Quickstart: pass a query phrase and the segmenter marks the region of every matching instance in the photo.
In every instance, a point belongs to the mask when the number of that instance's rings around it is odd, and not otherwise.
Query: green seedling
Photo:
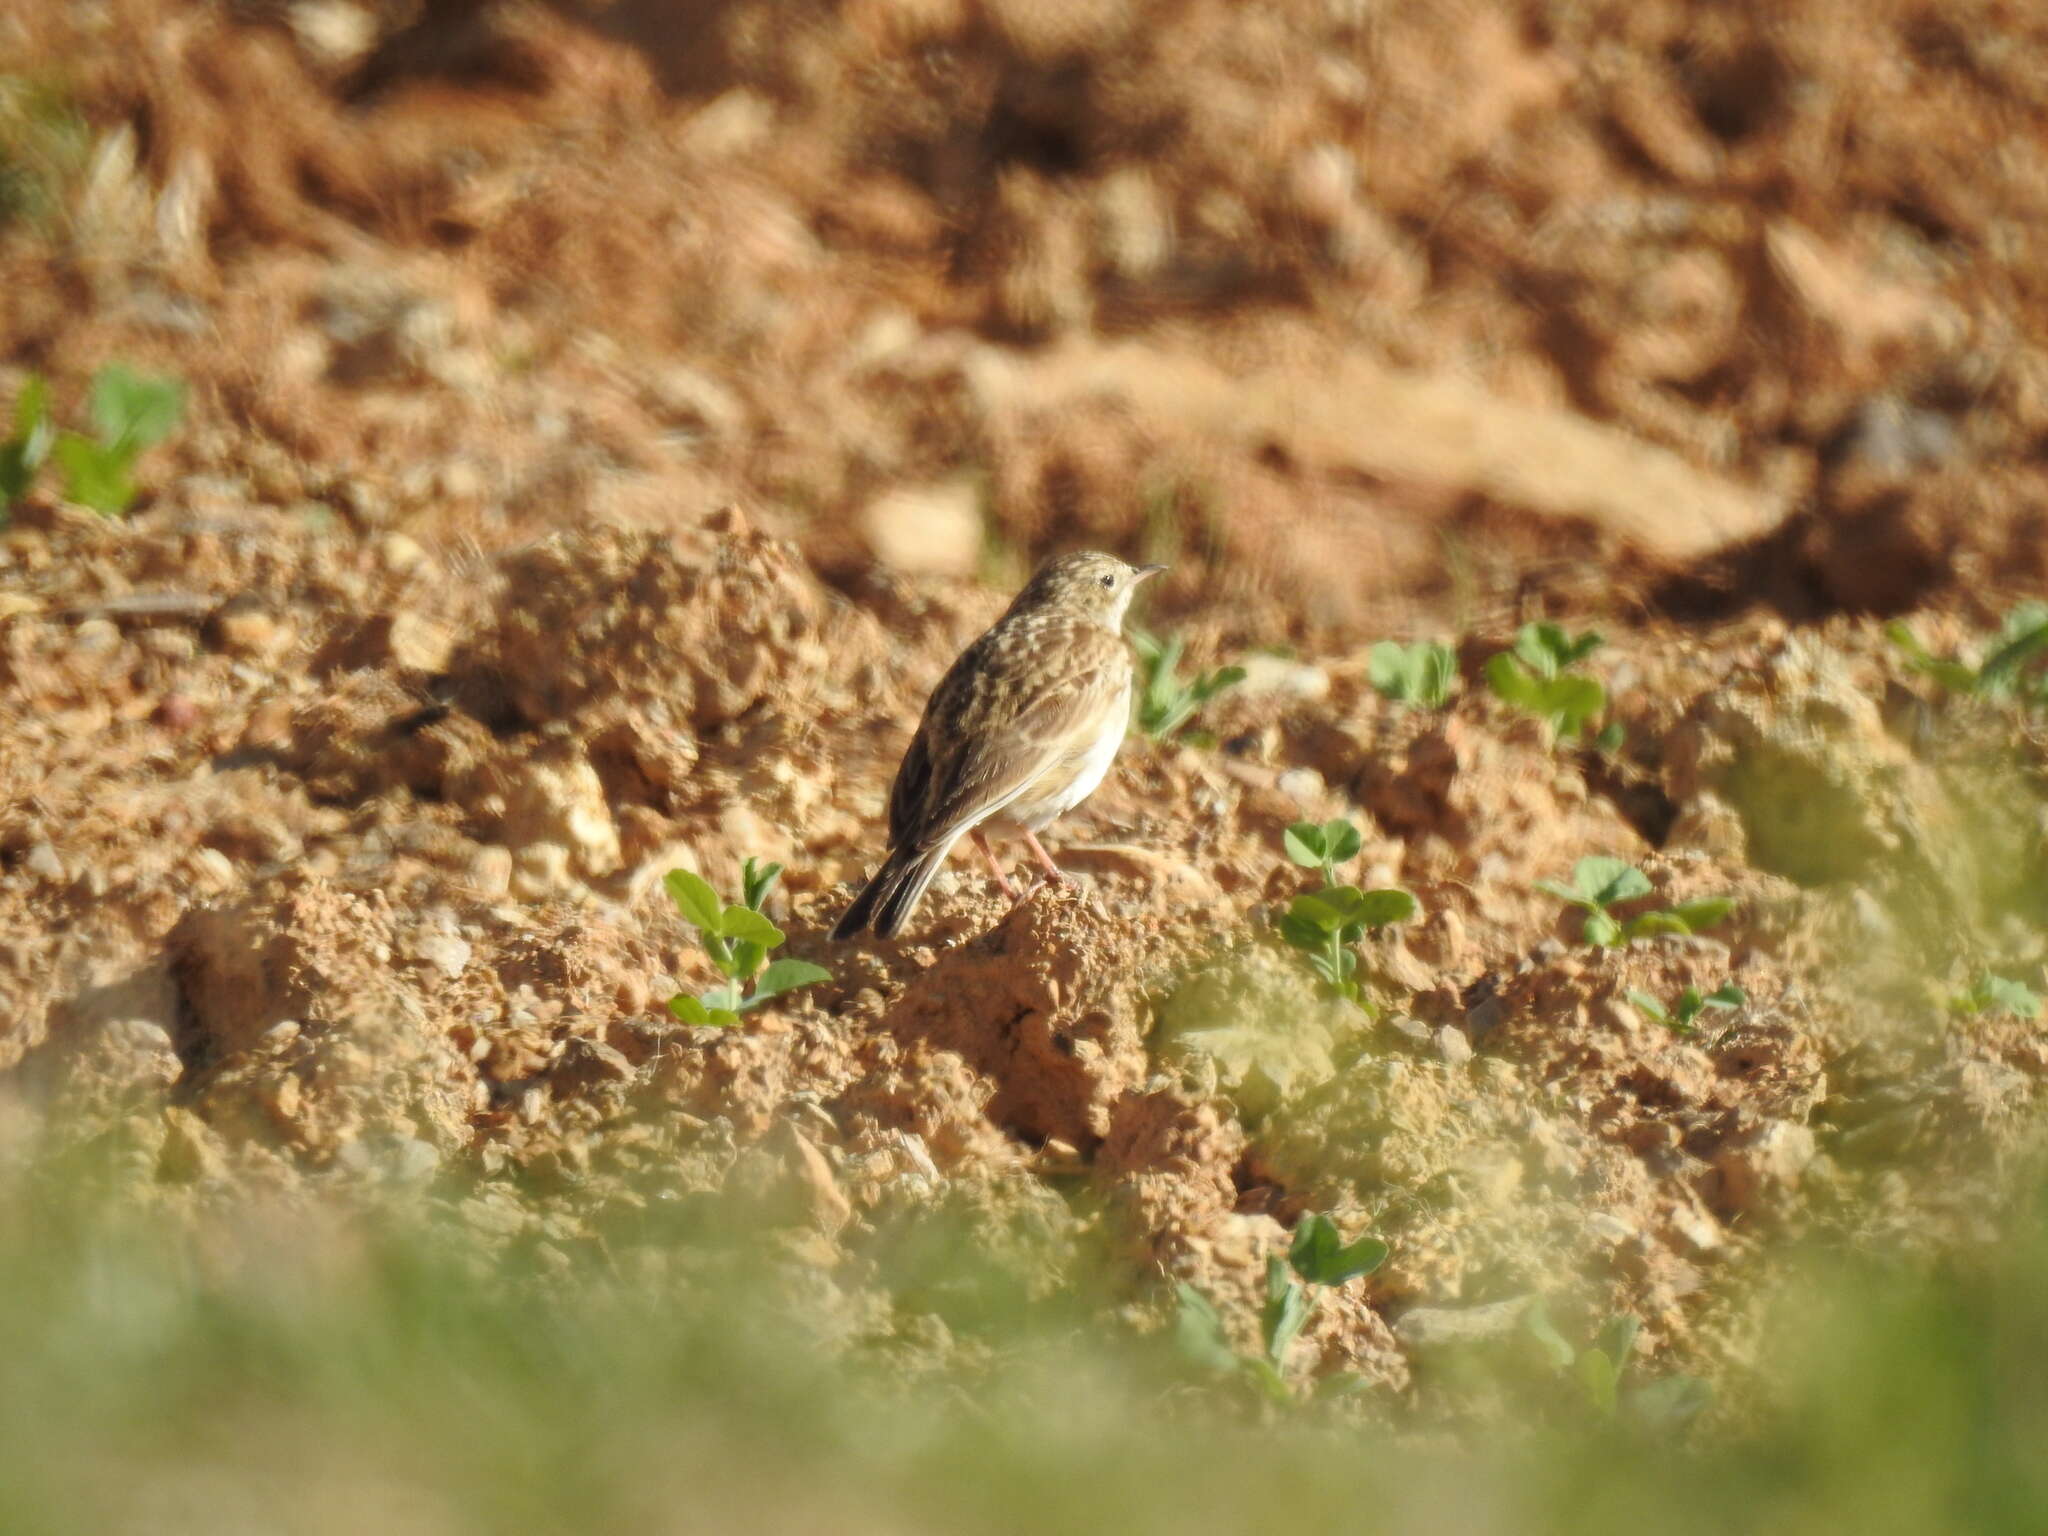
[[[669,1001],[670,1012],[687,1024],[729,1027],[738,1024],[741,1015],[780,995],[830,979],[830,971],[809,962],[786,958],[767,963],[767,953],[783,944],[786,936],[761,910],[782,870],[781,864],[760,865],[750,857],[743,868],[743,900],[737,905],[725,905],[707,881],[687,870],[672,870],[663,883],[682,917],[700,932],[704,948],[728,983],[694,997],[680,994]]]
[[[1337,883],[1336,866],[1358,856],[1362,846],[1362,838],[1358,828],[1347,820],[1338,817],[1322,824],[1303,822],[1290,826],[1283,835],[1283,845],[1290,859],[1299,866],[1320,870],[1327,885]]]
[[[183,410],[183,386],[177,380],[141,374],[117,363],[98,370],[92,382],[90,408],[95,435],[57,430],[49,413],[47,389],[40,378],[31,378],[16,401],[13,435],[0,448],[0,495],[10,507],[28,492],[44,462],[53,458],[63,472],[65,497],[111,517],[126,510],[136,497],[132,471],[141,454],[170,434]]]
[[[1544,720],[1555,741],[1582,737],[1593,720],[1605,710],[1607,700],[1604,687],[1596,680],[1570,670],[1604,642],[1595,631],[1573,637],[1554,623],[1524,624],[1511,651],[1498,653],[1488,661],[1485,671],[1490,688],[1504,703]],[[1595,745],[1610,751],[1620,745],[1621,732],[1617,721],[1600,734]]]
[[[1197,1367],[1211,1374],[1220,1375],[1237,1372],[1244,1364],[1231,1345],[1220,1315],[1205,1295],[1187,1282],[1178,1282],[1176,1286],[1177,1308],[1175,1324],[1175,1344],[1182,1357]]]
[[[2039,1019],[2042,999],[2023,983],[1987,972],[1979,976],[1968,990],[1951,1000],[1953,1012],[1968,1016],[2004,1012],[2025,1020]]]
[[[65,472],[67,496],[109,516],[125,511],[136,496],[130,473],[142,452],[168,436],[183,413],[183,386],[178,380],[140,374],[116,363],[100,370],[92,381],[91,414],[96,436],[67,432],[58,435],[51,452]]]
[[[1172,740],[1210,699],[1245,679],[1245,669],[1233,664],[1183,680],[1178,671],[1184,643],[1178,635],[1161,638],[1135,627],[1128,632],[1137,655],[1141,679],[1134,705],[1137,726],[1149,738],[1160,743]]]
[[[1308,1319],[1312,1294],[1290,1271],[1287,1261],[1276,1255],[1267,1258],[1267,1294],[1260,1313],[1261,1337],[1265,1350],[1264,1356],[1248,1363],[1257,1383],[1274,1399],[1285,1402],[1289,1396],[1283,1373],[1286,1354]]]
[[[1675,1375],[1637,1384],[1625,1380],[1641,1325],[1634,1317],[1619,1314],[1608,1319],[1589,1348],[1578,1350],[1554,1325],[1540,1301],[1522,1315],[1523,1332],[1539,1361],[1553,1374],[1573,1382],[1585,1406],[1599,1419],[1613,1422],[1624,1414],[1651,1427],[1679,1427],[1706,1407],[1709,1395],[1706,1383],[1692,1376]]]
[[[1596,1415],[1611,1420],[1618,1410],[1621,1381],[1640,1328],[1636,1318],[1620,1314],[1607,1320],[1591,1347],[1581,1351],[1574,1347],[1553,1324],[1542,1304],[1537,1302],[1523,1316],[1524,1329],[1545,1364],[1560,1375],[1568,1373],[1581,1389],[1586,1403]]]
[[[55,439],[56,430],[49,416],[47,384],[39,377],[30,376],[15,401],[13,434],[0,447],[0,510],[10,508],[27,494]]]
[[[1974,665],[1955,658],[1933,657],[1903,621],[1893,621],[1885,627],[1886,636],[1905,656],[1910,668],[1930,677],[1950,692],[1993,698],[2018,697],[2032,703],[2048,702],[2048,673],[2033,665],[2048,651],[2048,604],[2030,602],[2018,605],[2007,616],[1984,662]]]
[[[1576,862],[1570,888],[1549,880],[1537,882],[1536,888],[1586,912],[1583,928],[1584,941],[1598,947],[1611,947],[1636,938],[1698,933],[1723,921],[1734,910],[1734,900],[1723,897],[1700,898],[1622,920],[1614,916],[1610,908],[1650,894],[1653,888],[1647,874],[1621,860],[1604,856],[1589,856]]]
[[[1378,1268],[1390,1254],[1386,1243],[1368,1236],[1345,1245],[1333,1219],[1324,1214],[1309,1214],[1299,1221],[1286,1259],[1273,1254],[1267,1261],[1267,1292],[1260,1314],[1263,1355],[1247,1357],[1236,1354],[1213,1303],[1185,1281],[1177,1286],[1176,1342],[1183,1356],[1212,1375],[1241,1374],[1274,1402],[1287,1403],[1294,1399],[1283,1375],[1286,1354],[1320,1300],[1320,1288],[1337,1288]]]
[[[1364,995],[1356,976],[1358,957],[1355,947],[1367,931],[1412,919],[1419,908],[1412,894],[1396,889],[1365,890],[1338,880],[1336,867],[1357,855],[1363,843],[1357,828],[1344,819],[1319,824],[1304,821],[1288,828],[1283,838],[1286,851],[1293,863],[1320,871],[1326,884],[1319,890],[1297,895],[1279,921],[1279,931],[1288,945],[1306,954],[1317,975],[1339,995],[1364,1007]]]
[[[1556,677],[1588,657],[1604,643],[1604,637],[1594,630],[1573,637],[1559,625],[1545,622],[1533,622],[1523,625],[1518,632],[1513,654],[1542,676]]]
[[[1400,705],[1435,709],[1444,706],[1458,681],[1455,653],[1447,646],[1433,642],[1417,642],[1406,645],[1384,640],[1373,646],[1369,659],[1369,682],[1381,695]]]
[[[1741,1007],[1747,1000],[1746,994],[1732,981],[1703,995],[1696,986],[1687,986],[1675,1002],[1668,1007],[1653,996],[1640,990],[1631,989],[1625,994],[1631,1003],[1652,1020],[1680,1034],[1693,1034],[1696,1020],[1705,1009],[1732,1010]]]
[[[1287,1259],[1294,1273],[1307,1283],[1335,1288],[1376,1271],[1391,1253],[1386,1242],[1367,1236],[1345,1245],[1334,1220],[1326,1214],[1304,1215],[1296,1226]]]

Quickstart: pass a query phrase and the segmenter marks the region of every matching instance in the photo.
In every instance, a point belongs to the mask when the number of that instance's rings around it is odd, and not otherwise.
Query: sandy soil
[[[1172,1279],[1199,1285],[1249,1339],[1267,1258],[1312,1209],[1393,1245],[1387,1267],[1318,1312],[1289,1369],[1422,1391],[1434,1342],[1538,1293],[1582,1336],[1612,1311],[1640,1316],[1650,1357],[1714,1375],[1744,1366],[1742,1306],[1791,1236],[1940,1245],[1984,1232],[2037,1135],[2048,1034],[2008,1016],[1949,1017],[1945,1001],[1983,970],[2042,980],[2043,725],[1907,674],[1879,622],[1903,612],[1937,651],[1972,644],[2015,597],[2048,590],[2048,28],[1992,1],[1334,5],[897,0],[808,9],[712,4],[682,37],[654,5],[118,4],[0,18],[21,73],[55,89],[6,117],[54,202],[0,223],[0,394],[37,370],[69,414],[109,358],[178,373],[191,390],[185,427],[144,463],[145,502],[123,522],[36,495],[0,538],[0,1081],[18,1167],[90,1152],[131,1192],[198,1208],[246,1196],[440,1200],[484,1241],[543,1256],[660,1242],[650,1210],[723,1190],[785,1233],[853,1311],[905,1212],[945,1205],[1054,1287],[1084,1243],[1108,1242],[1140,1327],[1169,1315]],[[1034,558],[1080,543],[1173,562],[1144,620],[1254,674],[1208,713],[1213,748],[1132,741],[1102,791],[1058,831],[1081,891],[1041,891],[1013,910],[961,859],[898,943],[834,947],[824,934],[877,851],[887,780],[927,688]],[[714,978],[659,882],[681,866],[732,892],[747,854],[789,864],[771,912],[833,979],[724,1032],[677,1025],[663,1003]],[[1305,878],[1280,852],[1287,823],[1338,814],[1367,827],[1363,871],[1419,897],[1419,921],[1366,947],[1378,1019],[1322,994],[1271,923]],[[1598,624],[1620,750],[1560,748],[1486,694],[1482,664],[1534,616]],[[1711,934],[1594,952],[1536,882],[1592,853],[1639,862],[1667,903],[1726,894],[1740,906]],[[1457,641],[1465,686],[1444,711],[1402,710],[1368,686],[1370,643],[1430,634]],[[1750,1001],[1681,1037],[1626,1000],[1734,980]]]

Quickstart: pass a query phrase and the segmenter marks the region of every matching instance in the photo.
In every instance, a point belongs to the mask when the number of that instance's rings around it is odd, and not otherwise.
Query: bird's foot
[[[1023,837],[1044,873],[1043,880],[1057,885],[1073,887],[1074,881],[1057,866],[1032,832],[1025,831]]]
[[[970,832],[970,836],[988,866],[991,874],[1001,892],[1014,905],[1021,901],[1028,892],[1020,892],[1015,884],[1007,875],[996,858],[985,836],[977,829]]]
[[[1061,871],[1035,874],[1018,899],[1016,905],[1021,905],[1043,890],[1070,892],[1080,904],[1086,906],[1095,900],[1094,888]]]

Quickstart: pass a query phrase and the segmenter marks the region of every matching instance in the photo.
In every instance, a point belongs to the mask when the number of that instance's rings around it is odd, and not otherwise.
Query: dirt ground
[[[110,359],[180,376],[185,425],[143,463],[144,502],[118,521],[36,494],[0,533],[0,1162],[37,1169],[90,1153],[128,1191],[196,1210],[248,1197],[438,1201],[481,1240],[552,1266],[585,1249],[656,1263],[664,1208],[723,1192],[781,1234],[859,1329],[928,1334],[878,1278],[904,1225],[943,1207],[1042,1291],[1105,1243],[1142,1328],[1190,1281],[1249,1342],[1268,1258],[1310,1210],[1391,1244],[1387,1266],[1317,1312],[1289,1368],[1423,1394],[1433,1350],[1543,1295],[1569,1335],[1633,1313],[1654,1369],[1744,1370],[1745,1306],[1792,1238],[1939,1246],[1985,1236],[2038,1137],[2048,1032],[2007,1015],[1950,1018],[1945,1001],[1986,969],[2040,986],[2048,792],[2043,722],[1913,677],[1880,631],[1897,614],[1943,654],[1975,645],[2016,598],[2048,594],[2048,22],[1996,0],[1307,4],[862,0],[842,5],[483,4],[113,2],[0,13],[0,395],[43,373],[67,417]],[[898,942],[833,945],[824,935],[878,852],[887,781],[927,689],[1037,557],[1079,545],[1172,562],[1143,621],[1252,674],[1204,716],[1216,746],[1129,744],[1104,788],[1053,838],[1082,887],[1007,904],[960,858]],[[660,878],[690,867],[730,894],[748,854],[788,864],[772,914],[832,978],[725,1031],[676,1024],[664,1003],[715,979]],[[1422,916],[1366,948],[1380,1019],[1322,995],[1271,919],[1305,880],[1280,851],[1289,822],[1340,815],[1365,826],[1365,880],[1413,891]],[[1486,693],[1483,662],[1538,616],[1599,628],[1620,749],[1558,748]],[[1736,915],[1707,935],[1595,952],[1537,882],[1594,853],[1639,862],[1669,901],[1732,895]],[[1368,685],[1368,646],[1421,635],[1456,642],[1465,685],[1445,710],[1403,710]],[[1733,981],[1749,1001],[1682,1037],[1626,1000]]]

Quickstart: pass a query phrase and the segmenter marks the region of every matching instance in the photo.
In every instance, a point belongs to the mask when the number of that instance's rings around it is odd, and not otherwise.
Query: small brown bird
[[[1039,569],[996,624],[964,650],[934,691],[899,769],[889,798],[889,855],[834,928],[835,940],[870,929],[885,939],[899,932],[960,835],[970,835],[1006,895],[1015,895],[981,828],[1020,833],[1051,880],[1066,879],[1037,840],[1036,832],[1089,796],[1105,775],[1127,731],[1134,668],[1120,626],[1135,589],[1164,566],[1133,567],[1107,554],[1084,552],[1060,556]]]

